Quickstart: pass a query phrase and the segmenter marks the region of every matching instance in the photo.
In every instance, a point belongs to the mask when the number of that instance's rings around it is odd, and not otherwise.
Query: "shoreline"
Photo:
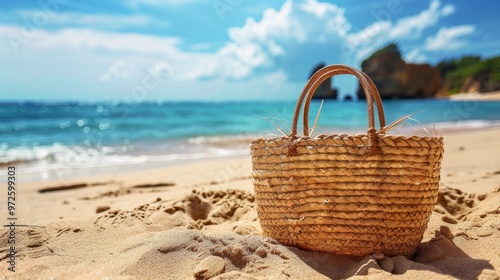
[[[193,165],[197,166],[202,164],[224,161],[230,161],[236,159],[246,159],[250,158],[250,152],[246,155],[233,155],[217,157],[213,157],[179,160],[175,161],[155,162],[147,167],[142,167],[141,170],[132,173],[154,172],[168,168],[173,168]],[[462,138],[466,137],[473,138],[475,134],[485,134],[500,135],[500,127],[486,127],[488,128],[450,129],[445,131],[441,131],[440,136],[445,137],[445,149],[447,149],[447,137],[452,137],[451,141],[453,149],[456,148]],[[112,173],[105,173],[97,175],[96,177],[104,177],[108,175],[114,175],[130,174],[130,170],[126,170],[122,172],[119,171],[120,165],[116,165]],[[60,178],[63,180],[84,180],[95,176],[91,176],[85,175],[80,177],[76,177]],[[45,181],[45,182],[56,181],[62,181],[59,179]],[[500,157],[500,149],[497,150],[498,153]],[[467,143],[463,143],[464,146]]]
[[[125,162],[118,162],[93,166],[89,166],[74,168],[61,166],[56,164],[52,166],[45,166],[45,170],[36,170],[32,164],[23,162],[1,164],[0,168],[4,169],[8,166],[15,166],[22,170],[29,170],[21,173],[25,182],[39,182],[70,179],[69,180],[80,178],[83,179],[93,175],[104,176],[108,174],[114,174],[144,172],[150,170],[155,170],[180,165],[186,165],[201,162],[205,162],[250,156],[248,146],[240,143],[227,150],[227,154],[214,154],[210,156],[198,157],[190,157],[192,154],[186,154],[186,158],[168,159],[171,155],[142,155],[134,157]],[[472,125],[465,128],[459,124],[442,129],[437,130],[439,136],[446,135],[452,135],[458,133],[479,132],[491,130],[500,130],[500,123],[486,127],[475,127]],[[430,135],[420,127],[399,127],[390,131],[389,134],[396,135]],[[426,128],[431,136],[436,136],[432,127],[426,124]],[[343,132],[350,134],[365,133],[359,130],[355,132]],[[0,173],[0,180],[6,179],[6,174]],[[249,137],[248,145],[252,142]],[[232,147],[229,144],[228,148]]]
[[[446,96],[438,97],[435,99],[443,99],[461,101],[500,101],[500,91],[492,91],[494,92],[474,93],[458,93]]]

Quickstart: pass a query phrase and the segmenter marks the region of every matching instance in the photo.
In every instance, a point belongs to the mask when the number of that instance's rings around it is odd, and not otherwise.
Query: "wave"
[[[24,146],[14,147],[10,148],[5,145],[0,145],[0,167],[11,166],[22,166],[23,172],[31,173],[64,170],[72,170],[90,168],[144,164],[150,163],[173,162],[179,160],[192,160],[233,156],[249,154],[248,146],[242,147],[235,145],[229,145],[223,148],[212,145],[207,145],[200,139],[198,139],[199,144],[190,144],[170,143],[170,148],[164,149],[159,143],[158,146],[144,144],[147,149],[139,149],[133,146],[119,146],[115,147],[109,146],[95,147],[75,146],[71,146],[55,143],[53,145],[28,147]],[[1,168],[0,175],[5,175],[7,169]],[[188,138],[182,142],[189,143]],[[186,147],[191,147],[191,149],[186,149]]]
[[[500,126],[500,120],[461,120],[463,121],[445,122],[439,122],[434,124],[437,128],[445,131],[448,130],[454,130],[477,129],[493,127],[497,127]]]
[[[132,166],[128,169],[133,171],[133,166],[153,166],[160,167],[166,164],[176,163],[180,160],[194,160],[235,156],[249,154],[249,145],[252,139],[263,137],[274,137],[282,135],[249,134],[245,135],[224,135],[202,136],[159,142],[143,142],[126,145],[92,147],[75,145],[67,145],[60,143],[43,146],[25,146],[9,147],[6,143],[0,144],[0,177],[6,174],[6,166],[17,166],[22,167],[23,172],[38,173],[53,171],[57,172],[62,171],[70,173],[76,170],[92,170],[107,167]],[[478,129],[492,127],[500,127],[500,120],[466,120],[462,121],[427,123],[414,123],[410,126],[398,127],[388,134],[434,135],[434,130],[439,134],[448,131]],[[324,131],[334,133],[351,133],[348,131],[338,131],[338,127]]]
[[[145,160],[141,157],[134,156],[123,154],[115,154],[119,148],[106,146],[97,148],[93,148],[78,146],[69,146],[58,143],[52,145],[48,146],[38,146],[30,147],[24,146],[8,148],[4,145],[0,146],[0,165],[29,164],[43,165],[47,166],[53,164],[70,168],[77,168],[91,166],[98,166],[107,165],[115,163],[137,163]]]

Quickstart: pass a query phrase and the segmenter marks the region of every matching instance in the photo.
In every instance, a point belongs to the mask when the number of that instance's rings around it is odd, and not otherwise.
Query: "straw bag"
[[[401,255],[408,257],[413,255],[422,238],[437,198],[443,149],[443,137],[403,136],[386,135],[384,112],[379,94],[374,84],[366,74],[344,65],[331,65],[321,69],[312,76],[303,90],[295,108],[290,136],[284,137],[254,139],[250,145],[253,170],[252,174],[259,218],[264,234],[285,245],[294,246],[304,249],[358,256],[380,253],[388,256]],[[365,92],[368,110],[369,128],[366,134],[349,135],[343,134],[321,135],[313,138],[309,137],[308,120],[309,105],[314,92],[321,83],[330,77],[342,74],[351,74],[358,78]],[[303,103],[303,136],[298,135],[297,128],[300,111]],[[374,103],[377,107],[380,129],[375,130]]]

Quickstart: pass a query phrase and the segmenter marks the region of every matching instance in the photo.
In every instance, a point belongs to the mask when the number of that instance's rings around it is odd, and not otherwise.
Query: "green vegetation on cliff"
[[[451,94],[461,92],[487,92],[500,90],[500,55],[488,58],[483,58],[477,55],[467,55],[462,57],[443,59],[432,68],[439,72],[436,76],[440,77],[440,81],[436,82],[437,92]],[[399,71],[406,74],[407,79],[406,83],[410,84],[421,80],[422,73],[418,75],[412,72],[423,72],[423,70],[414,68],[421,64],[408,63],[404,68],[404,63],[399,46],[397,42],[392,42],[378,49],[362,62],[361,66],[364,72],[371,71],[370,78],[375,79],[380,92],[389,89],[383,85],[398,83],[402,85],[403,81],[395,81],[392,73]],[[406,88],[400,87],[398,91],[408,93],[412,87]]]
[[[491,58],[483,59],[479,56],[469,55],[470,56],[465,56],[455,59],[447,59],[440,62],[435,66],[441,73],[442,78],[448,86],[448,93],[456,93],[461,91],[468,80],[477,81],[483,90],[481,91],[487,91],[496,90],[500,81],[500,56],[496,56]]]

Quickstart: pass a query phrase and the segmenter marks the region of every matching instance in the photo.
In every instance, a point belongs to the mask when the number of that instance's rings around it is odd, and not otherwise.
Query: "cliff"
[[[312,99],[337,99],[338,92],[336,88],[332,88],[332,80],[333,79],[329,78],[323,82],[318,88],[314,94]],[[309,79],[315,73],[322,68],[326,66],[324,63],[320,63],[314,67],[309,76]]]
[[[374,53],[362,62],[362,71],[366,73],[373,81],[377,87],[382,98],[384,99],[399,98],[403,99],[410,98],[425,98],[434,97],[439,90],[441,82],[440,76],[440,72],[432,67],[428,64],[416,64],[406,63],[402,58],[398,46],[392,43]],[[357,94],[360,99],[365,99],[364,90],[359,86]]]

